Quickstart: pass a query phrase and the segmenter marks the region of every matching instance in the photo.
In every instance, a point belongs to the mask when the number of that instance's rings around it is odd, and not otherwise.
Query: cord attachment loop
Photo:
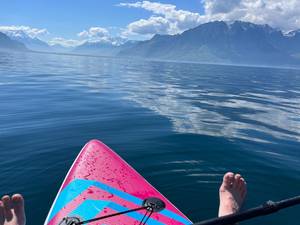
[[[147,209],[148,211],[159,212],[163,210],[164,208],[165,210],[166,205],[161,199],[153,197],[152,197],[145,199],[143,202],[143,206],[147,207]]]

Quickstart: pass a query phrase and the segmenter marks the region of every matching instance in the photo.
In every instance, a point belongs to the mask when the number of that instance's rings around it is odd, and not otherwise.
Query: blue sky
[[[43,29],[41,28],[46,28],[50,34],[47,38],[58,36],[62,36],[65,38],[73,38],[78,33],[90,27],[95,27],[114,28],[112,32],[116,32],[120,29],[125,27],[130,23],[137,20],[151,16],[151,13],[142,9],[135,9],[116,6],[120,3],[125,2],[133,3],[137,1],[95,0],[39,0],[1,0],[0,5],[0,16],[1,26],[23,25]],[[165,0],[160,3],[170,3],[176,5],[178,8],[199,13],[203,12],[201,0],[192,0],[184,1],[180,0],[174,1],[167,1]]]
[[[151,13],[144,10],[135,10],[124,7],[118,7],[117,4],[124,2],[137,2],[135,1],[98,0],[17,0],[0,0],[0,17],[1,25],[27,25],[33,27],[47,27],[48,30],[62,34],[71,36],[74,32],[78,32],[89,27],[93,26],[110,27],[108,26],[124,27],[131,22],[139,19],[148,17]],[[175,5],[179,8],[200,13],[203,12],[201,0],[187,0],[167,1],[158,1],[164,3],[170,3]]]
[[[152,1],[80,0],[0,0],[0,31],[14,34],[20,30],[33,37],[37,37],[48,42],[55,41],[64,43],[77,44],[81,41],[92,40],[96,40],[113,41],[115,37],[120,37],[124,39],[148,39],[156,33],[167,34],[173,34],[178,33],[196,26],[202,23],[217,20],[241,20],[259,23],[267,23],[273,26],[287,31],[293,29],[300,28],[300,1],[270,0],[164,0]]]

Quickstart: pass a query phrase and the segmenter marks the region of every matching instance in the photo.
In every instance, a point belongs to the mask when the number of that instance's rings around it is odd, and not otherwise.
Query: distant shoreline
[[[0,51],[2,50],[10,52],[31,53],[40,54],[44,54],[68,56],[87,57],[98,58],[119,59],[144,61],[157,62],[173,63],[186,64],[193,64],[206,65],[227,66],[241,67],[260,68],[266,68],[283,69],[287,69],[300,70],[300,65],[299,67],[295,66],[283,66],[267,65],[249,64],[227,63],[221,63],[223,62],[215,63],[211,62],[189,61],[179,61],[175,60],[159,59],[153,59],[149,58],[145,59],[138,57],[113,56],[104,56],[99,55],[85,54],[61,52],[54,52],[38,51],[30,50],[20,51],[5,49],[0,49]]]

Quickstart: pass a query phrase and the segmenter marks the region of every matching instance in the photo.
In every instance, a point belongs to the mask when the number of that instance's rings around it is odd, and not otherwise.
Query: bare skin
[[[247,192],[247,188],[246,183],[243,177],[239,174],[234,174],[231,172],[229,172],[224,175],[222,185],[220,186],[219,193],[220,201],[218,217],[224,216],[238,212],[242,206],[244,202]]]
[[[25,225],[26,221],[24,207],[24,201],[23,197],[19,194],[16,194],[11,197],[7,195],[3,196],[0,201],[0,225]]]

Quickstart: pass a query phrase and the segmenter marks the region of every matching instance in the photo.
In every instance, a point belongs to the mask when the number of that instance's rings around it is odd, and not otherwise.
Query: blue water
[[[72,162],[81,148],[89,139],[98,138],[114,149],[190,218],[196,221],[216,216],[218,204],[218,188],[223,174],[228,170],[242,173],[248,182],[249,192],[245,208],[257,205],[269,199],[278,200],[300,194],[300,70],[264,68],[161,62],[136,61],[121,59],[22,53],[10,53],[0,52],[0,194],[20,192],[25,196],[28,221],[30,225],[41,225],[44,220],[61,183]],[[300,207],[295,207],[270,216],[245,223],[257,225],[266,224],[278,225],[287,224],[298,224]]]

